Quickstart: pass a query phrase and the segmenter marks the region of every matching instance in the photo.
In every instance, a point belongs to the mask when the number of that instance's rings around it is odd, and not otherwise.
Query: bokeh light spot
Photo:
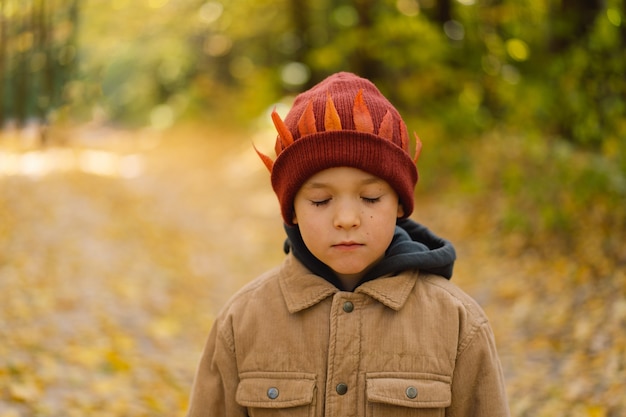
[[[622,19],[619,10],[614,8],[608,8],[606,13],[607,17],[611,24],[612,24],[617,27],[621,26]]]
[[[348,5],[338,7],[334,10],[332,15],[335,22],[341,26],[347,27],[351,27],[356,25],[359,20],[358,14],[354,7]]]
[[[310,71],[308,67],[304,64],[297,62],[291,62],[283,67],[281,72],[281,76],[283,83],[289,86],[300,86],[304,84],[309,80],[310,76]]]
[[[199,18],[205,23],[209,24],[213,23],[218,20],[221,16],[223,12],[223,6],[220,2],[216,1],[210,1],[201,6],[199,12]]]
[[[417,16],[420,12],[420,7],[419,3],[415,0],[397,0],[396,7],[400,13],[410,17]]]
[[[463,25],[459,22],[454,20],[450,20],[445,22],[443,26],[444,32],[449,39],[456,41],[460,41],[464,39],[465,35],[465,31]]]
[[[514,60],[519,61],[523,61],[527,60],[530,54],[530,50],[528,44],[522,40],[514,38],[506,41],[506,48],[507,52]]]

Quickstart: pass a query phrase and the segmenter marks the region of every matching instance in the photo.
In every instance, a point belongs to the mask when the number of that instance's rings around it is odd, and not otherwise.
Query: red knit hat
[[[297,96],[291,109],[283,122],[276,112],[272,112],[272,119],[278,131],[275,149],[277,157],[273,162],[267,155],[257,152],[271,173],[271,183],[280,203],[283,219],[289,225],[293,225],[293,201],[301,186],[313,175],[325,169],[344,166],[357,168],[370,173],[388,182],[398,194],[406,218],[411,214],[414,204],[414,188],[418,179],[416,164],[422,145],[416,134],[415,158],[410,158],[407,128],[398,112],[371,82],[350,73],[341,72],[331,76],[315,86]]]

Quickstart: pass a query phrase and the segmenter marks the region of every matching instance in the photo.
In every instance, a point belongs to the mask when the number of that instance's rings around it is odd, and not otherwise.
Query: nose
[[[334,223],[334,227],[340,229],[349,229],[361,226],[360,225],[360,209],[357,205],[350,202],[344,202],[336,205],[333,221]]]

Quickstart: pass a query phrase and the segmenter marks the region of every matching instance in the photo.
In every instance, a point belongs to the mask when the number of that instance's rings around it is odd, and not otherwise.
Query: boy
[[[502,374],[491,329],[479,305],[450,282],[455,255],[452,245],[408,218],[413,209],[413,193],[418,177],[415,163],[421,146],[417,138],[415,159],[408,154],[408,133],[400,115],[372,83],[349,73],[337,73],[297,97],[284,123],[275,112],[271,115],[278,132],[275,161],[257,151],[271,173],[271,182],[279,201],[287,235],[287,256],[282,265],[249,283],[230,300],[215,320],[196,374],[188,416],[232,417],[237,416],[397,416],[458,416],[503,417],[509,415]]]

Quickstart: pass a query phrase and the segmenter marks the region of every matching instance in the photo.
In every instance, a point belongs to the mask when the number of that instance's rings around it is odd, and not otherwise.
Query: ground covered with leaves
[[[143,132],[81,132],[71,145],[42,149],[7,139],[0,146],[0,398],[0,417],[35,416],[151,416],[184,414],[195,368],[213,318],[225,300],[248,280],[281,261],[283,234],[277,205],[264,168],[252,150],[250,138],[242,139],[227,133],[180,129],[166,136]],[[414,218],[455,243],[459,256],[454,281],[479,301],[491,319],[506,375],[512,416],[563,416],[616,417],[626,415],[626,294],[625,253],[616,253],[612,234],[624,231],[589,228],[583,220],[566,248],[544,235],[545,245],[529,246],[514,235],[504,236],[492,226],[498,199],[483,201],[450,191],[419,193]]]

